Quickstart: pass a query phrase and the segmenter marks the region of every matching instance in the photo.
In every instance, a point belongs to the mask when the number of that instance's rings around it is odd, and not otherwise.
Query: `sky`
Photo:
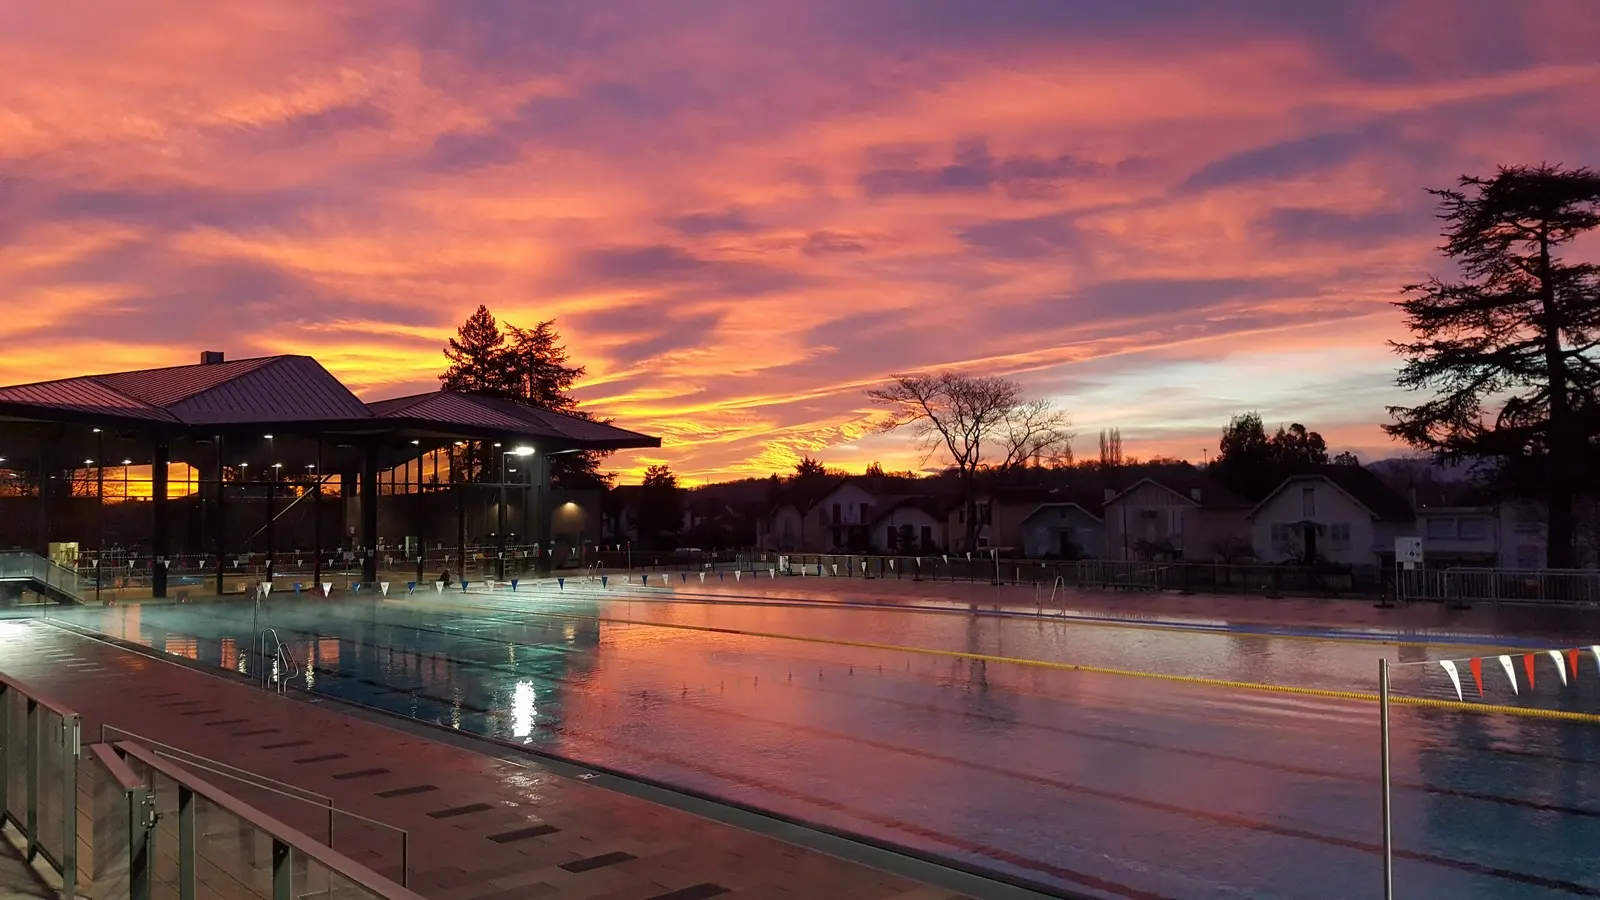
[[[1011,377],[1071,413],[1080,455],[1094,455],[1098,429],[1119,427],[1127,453],[1203,459],[1231,414],[1257,409],[1269,425],[1299,421],[1368,459],[1400,453],[1379,430],[1386,404],[1403,402],[1388,341],[1405,336],[1394,302],[1402,285],[1445,272],[1429,188],[1514,163],[1600,164],[1600,22],[1591,0],[1345,0],[1335,3],[1264,0],[546,0],[321,0],[317,2],[76,2],[0,4],[0,309],[7,323],[0,384],[197,361],[199,352],[311,354],[368,400],[436,388],[443,342],[479,303],[516,325],[552,318],[587,375],[576,392],[584,406],[663,439],[663,448],[615,456],[623,482],[664,461],[689,482],[768,474],[808,453],[840,468],[919,468],[926,462],[905,435],[873,433],[866,390],[895,373],[949,368]]]

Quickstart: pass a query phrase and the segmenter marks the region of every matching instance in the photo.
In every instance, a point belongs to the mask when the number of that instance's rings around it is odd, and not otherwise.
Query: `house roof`
[[[1066,500],[1041,503],[1031,511],[1021,520],[1024,524],[1040,513],[1047,510],[1065,508],[1077,508],[1096,520],[1103,520],[1103,510],[1098,513],[1075,501]]]
[[[206,434],[233,427],[364,432],[404,430],[462,437],[508,436],[542,440],[573,449],[616,449],[659,446],[659,439],[607,425],[506,400],[439,391],[366,404],[314,359],[298,354],[84,376],[0,388],[0,417],[59,424],[84,424]]]
[[[1223,485],[1218,481],[1201,472],[1188,473],[1175,473],[1158,477],[1143,477],[1103,501],[1106,506],[1119,501],[1147,482],[1179,496],[1191,504],[1199,507],[1212,508],[1233,507],[1248,508],[1252,505],[1250,501]],[[1196,501],[1192,492],[1198,488],[1201,500]]]
[[[1415,512],[1408,501],[1373,473],[1358,465],[1323,465],[1308,468],[1289,476],[1250,511],[1249,516],[1253,517],[1279,494],[1295,483],[1310,480],[1322,480],[1332,484],[1370,512],[1374,518],[1383,521],[1407,522],[1415,520]]]
[[[948,513],[951,506],[950,498],[938,495],[906,495],[885,498],[886,502],[877,512],[871,524],[875,526],[896,511],[908,508],[920,510],[935,520],[942,520]]]

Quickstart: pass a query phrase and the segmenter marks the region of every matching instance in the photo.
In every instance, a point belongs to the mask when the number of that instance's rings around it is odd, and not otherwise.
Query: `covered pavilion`
[[[474,486],[499,489],[500,541],[504,541],[507,489],[525,492],[528,535],[537,547],[547,538],[550,520],[550,458],[566,452],[659,447],[659,438],[513,401],[441,391],[367,403],[360,399],[314,359],[294,354],[226,361],[221,353],[205,352],[201,363],[0,387],[0,468],[16,473],[38,493],[38,553],[46,555],[52,492],[60,489],[59,471],[94,471],[103,514],[105,466],[150,466],[149,574],[153,597],[166,597],[171,531],[168,474],[170,464],[184,463],[201,473],[200,487],[216,505],[206,537],[216,556],[217,591],[222,593],[231,543],[223,510],[231,487],[249,485],[266,492],[270,530],[275,492],[305,489],[316,504],[335,475],[344,498],[360,498],[355,542],[364,582],[377,580],[379,473],[402,468],[415,472],[417,533],[425,534],[422,461],[447,448],[478,449],[477,458],[500,456],[498,472],[482,472]],[[426,486],[462,493],[464,477],[451,465],[447,481]],[[514,484],[507,478],[505,456],[519,456]],[[325,544],[319,516],[313,552],[319,559]],[[274,542],[267,538],[269,578]]]

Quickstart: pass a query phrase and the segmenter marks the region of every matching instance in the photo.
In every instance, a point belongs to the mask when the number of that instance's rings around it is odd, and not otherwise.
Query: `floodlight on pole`
[[[536,451],[534,447],[528,446],[518,446],[509,451],[510,454],[520,457],[525,457],[533,455]]]

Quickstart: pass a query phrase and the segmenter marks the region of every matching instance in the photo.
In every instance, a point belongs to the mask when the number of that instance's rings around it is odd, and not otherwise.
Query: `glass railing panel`
[[[37,780],[35,784],[38,831],[36,838],[39,848],[59,870],[70,857],[65,841],[65,829],[69,803],[74,803],[77,798],[65,795],[66,775],[73,763],[72,748],[66,747],[64,722],[61,716],[44,706],[35,706],[34,715],[36,719],[34,731],[37,773]]]
[[[79,769],[79,882],[83,895],[99,900],[118,900],[131,896],[131,858],[134,837],[132,829],[135,812],[133,790],[108,769],[108,762],[101,752],[85,752],[82,757]],[[112,764],[120,764],[112,754]]]
[[[26,825],[29,798],[27,698],[16,688],[5,688],[1,694],[4,705],[4,764],[6,771],[5,815],[14,821]]]
[[[297,900],[316,898],[320,900],[382,900],[384,895],[364,887],[334,871],[316,860],[294,849],[291,853],[293,877],[290,895]]]
[[[272,900],[272,840],[270,835],[238,816],[202,797],[195,796],[196,845],[196,900],[246,900],[252,898]]]

